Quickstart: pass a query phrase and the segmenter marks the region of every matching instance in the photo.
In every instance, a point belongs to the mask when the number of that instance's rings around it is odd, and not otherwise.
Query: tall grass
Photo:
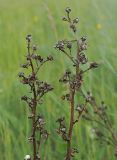
[[[18,1],[14,0],[0,0],[0,138],[0,159],[8,160],[23,159],[24,155],[27,154],[31,147],[27,148],[26,140],[28,136],[28,121],[24,113],[28,111],[26,105],[21,103],[20,100],[21,95],[25,92],[24,89],[17,80],[17,74],[19,70],[19,65],[22,61],[26,51],[25,46],[25,36],[31,33],[35,42],[38,42],[40,52],[43,56],[50,53],[54,55],[55,62],[49,66],[47,64],[44,70],[45,75],[41,75],[42,79],[47,79],[50,83],[54,83],[56,89],[49,97],[44,105],[48,104],[46,115],[45,115],[48,121],[48,130],[56,136],[51,136],[47,143],[46,149],[43,152],[43,159],[54,160],[60,159],[64,156],[63,149],[64,147],[53,129],[56,127],[54,121],[56,119],[55,115],[61,113],[61,107],[64,108],[64,113],[67,114],[66,108],[59,99],[61,88],[60,84],[56,82],[58,78],[63,72],[66,66],[69,66],[69,62],[65,63],[62,55],[58,55],[52,47],[57,40],[72,35],[64,29],[66,27],[61,22],[60,16],[62,17],[65,6],[71,6],[74,14],[79,16],[80,20],[80,35],[84,34],[88,36],[89,44],[88,55],[90,59],[97,60],[102,64],[96,72],[87,73],[86,79],[87,85],[84,89],[90,88],[98,98],[104,100],[110,106],[109,111],[110,116],[112,116],[115,127],[117,124],[116,108],[117,102],[117,67],[116,62],[117,58],[116,25],[117,27],[116,14],[116,10],[117,0],[88,0],[82,1],[74,0],[70,1],[62,0],[57,1],[55,0],[22,0]],[[75,139],[81,149],[79,154],[75,159],[88,160],[114,160],[114,156],[113,156],[110,148],[101,147],[91,140],[90,130],[91,126],[81,121],[81,125],[77,126],[75,133]],[[58,141],[55,146],[55,141]]]

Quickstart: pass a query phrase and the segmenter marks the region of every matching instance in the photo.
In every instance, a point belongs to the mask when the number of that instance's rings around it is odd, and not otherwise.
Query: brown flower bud
[[[47,58],[47,60],[52,61],[53,60],[53,56],[49,55]]]
[[[77,18],[73,20],[74,21],[72,22],[77,24],[79,21],[79,19]]]
[[[62,18],[63,21],[67,21],[67,18],[65,17]]]
[[[94,62],[91,62],[90,64],[90,68],[97,68],[99,66],[98,63]]]
[[[32,38],[32,36],[31,35],[27,35],[26,38],[27,41],[30,42]]]
[[[64,10],[68,13],[72,12],[71,11],[71,8],[68,7]]]

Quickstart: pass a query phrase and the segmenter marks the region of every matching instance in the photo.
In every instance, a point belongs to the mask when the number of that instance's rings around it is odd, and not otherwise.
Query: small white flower
[[[61,128],[61,131],[64,132],[66,131],[66,128]]]
[[[25,160],[31,160],[31,156],[30,155],[26,155],[24,159]]]

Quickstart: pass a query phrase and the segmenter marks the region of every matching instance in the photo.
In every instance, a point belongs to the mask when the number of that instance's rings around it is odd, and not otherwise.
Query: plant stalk
[[[71,111],[70,112],[71,116],[70,114],[70,120],[69,129],[68,136],[67,147],[67,151],[66,160],[71,160],[71,155],[72,147],[71,149],[72,137],[73,130],[74,120],[74,99],[75,91],[71,89],[70,93],[71,92],[70,106]]]

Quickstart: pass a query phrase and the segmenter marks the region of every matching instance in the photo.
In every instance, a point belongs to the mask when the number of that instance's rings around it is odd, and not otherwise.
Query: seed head
[[[26,101],[27,101],[28,97],[27,96],[23,96],[22,95],[21,100]]]
[[[32,48],[33,50],[37,50],[37,49],[36,45],[33,45]]]
[[[70,24],[70,27],[74,33],[76,32],[76,28],[75,24]]]
[[[67,21],[67,18],[65,17],[62,18],[63,21]]]
[[[73,20],[74,21],[72,22],[77,24],[79,21],[79,19],[77,18]]]
[[[68,13],[72,12],[71,11],[71,8],[68,7],[64,10]]]
[[[27,35],[26,38],[27,41],[30,42],[32,38],[32,36],[31,35]]]
[[[47,58],[47,60],[52,61],[53,59],[53,58],[50,54]]]
[[[83,41],[86,41],[86,37],[81,37],[82,42]]]
[[[90,64],[90,68],[97,68],[99,66],[98,63],[94,62],[91,62]]]
[[[18,76],[21,78],[22,77],[24,77],[24,73],[23,72],[19,72]]]
[[[72,48],[72,43],[68,42],[67,44],[67,48],[70,49]]]

